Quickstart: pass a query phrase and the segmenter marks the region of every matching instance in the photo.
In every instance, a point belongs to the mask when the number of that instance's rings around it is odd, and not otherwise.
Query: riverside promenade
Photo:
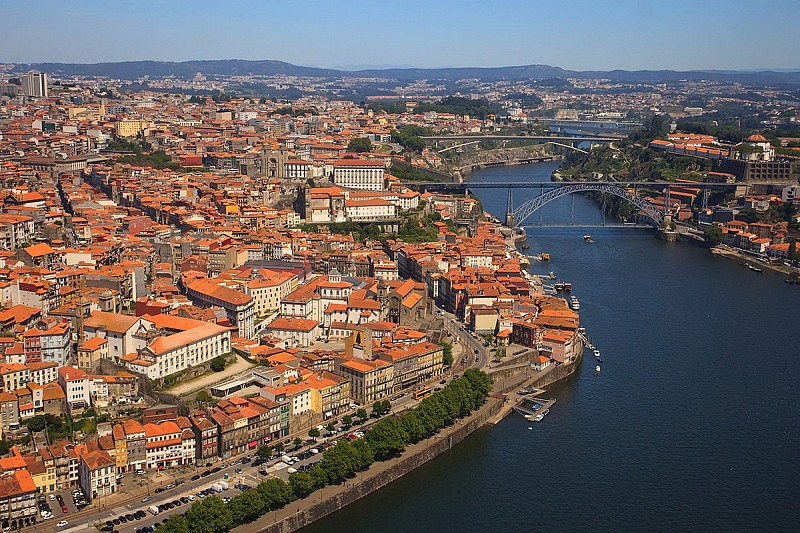
[[[531,375],[525,371],[499,379],[494,383],[493,391],[483,406],[469,416],[444,429],[437,434],[418,443],[408,446],[400,457],[375,463],[367,470],[339,485],[329,485],[300,500],[291,503],[282,509],[270,512],[252,523],[240,526],[231,531],[238,533],[287,533],[296,531],[372,493],[450,449],[483,425],[496,423],[511,411],[511,402],[504,397],[505,393],[541,380],[543,376],[538,372]]]

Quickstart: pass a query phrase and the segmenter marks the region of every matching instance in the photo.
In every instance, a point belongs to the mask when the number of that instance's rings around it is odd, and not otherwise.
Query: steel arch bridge
[[[566,195],[590,191],[613,194],[633,204],[651,223],[655,228],[660,228],[664,220],[664,215],[657,207],[642,198],[631,193],[617,185],[611,183],[607,184],[597,183],[571,183],[547,191],[525,202],[513,211],[513,227],[520,226],[534,213],[551,201]]]

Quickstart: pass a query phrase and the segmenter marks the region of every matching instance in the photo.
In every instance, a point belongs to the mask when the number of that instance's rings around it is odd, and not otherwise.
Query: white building
[[[58,382],[64,391],[68,409],[71,415],[73,411],[80,412],[91,406],[91,399],[89,381],[87,373],[82,370],[69,366],[65,366],[58,369]]]
[[[289,317],[279,317],[273,321],[265,328],[265,332],[287,341],[291,347],[308,347],[315,341],[320,334],[319,323],[317,320]]]
[[[180,322],[179,327],[186,327],[185,321],[193,323],[186,329],[157,337],[145,347],[122,358],[123,363],[134,372],[144,374],[151,379],[159,379],[195,366],[207,363],[216,357],[227,354],[231,349],[231,329],[216,324],[184,319],[170,320],[177,317],[163,317],[171,322]],[[152,317],[157,321],[161,317]]]
[[[362,221],[378,221],[396,218],[397,214],[397,210],[396,205],[384,199],[378,198],[373,199],[359,200],[348,200],[345,202],[346,216],[348,220],[357,222]]]
[[[96,450],[83,453],[80,457],[80,461],[78,465],[78,482],[88,502],[103,496],[114,494],[117,486],[116,479],[116,467],[115,462],[105,450]]]
[[[14,250],[20,247],[24,244],[31,242],[35,232],[35,223],[33,218],[22,215],[0,214],[0,248],[7,250]]]
[[[337,160],[333,165],[333,180],[336,185],[342,187],[356,189],[375,190],[377,191],[385,189],[385,167],[383,163],[379,161],[350,159]]]
[[[153,323],[145,318],[106,312],[94,311],[84,325],[84,341],[96,337],[105,338],[108,342],[108,353],[110,358],[117,361],[125,355],[136,351],[144,347],[147,341],[144,333],[153,328]]]

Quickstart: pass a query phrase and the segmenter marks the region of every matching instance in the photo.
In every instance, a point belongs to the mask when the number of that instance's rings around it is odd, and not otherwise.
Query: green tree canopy
[[[448,342],[444,341],[440,341],[438,344],[443,347],[443,364],[450,367],[453,363],[452,344]]]
[[[381,458],[383,459],[400,455],[410,441],[409,436],[402,424],[395,417],[389,417],[378,422],[366,433],[365,438],[375,453],[376,458]]]
[[[274,477],[266,480],[257,485],[256,489],[265,503],[269,510],[273,510],[281,508],[291,501],[293,497],[292,490],[289,484],[279,478]]]
[[[262,445],[257,449],[256,453],[257,457],[265,460],[270,458],[272,454],[272,448],[268,445]]]
[[[372,145],[371,140],[365,137],[352,139],[348,144],[348,151],[357,153],[370,152],[372,151]]]
[[[259,492],[255,490],[247,490],[233,497],[228,504],[233,520],[235,524],[249,523],[261,516],[267,509],[264,500]]]
[[[226,363],[226,359],[221,355],[212,359],[210,366],[211,370],[215,372],[219,372],[225,369]]]
[[[230,508],[217,496],[210,496],[200,501],[195,501],[186,512],[186,519],[192,533],[226,533],[234,526],[233,516]]]
[[[190,528],[188,520],[181,515],[171,515],[159,528],[159,533],[191,533],[192,531]]]

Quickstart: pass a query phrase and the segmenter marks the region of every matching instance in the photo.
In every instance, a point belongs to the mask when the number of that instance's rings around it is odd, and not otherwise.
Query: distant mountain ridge
[[[207,76],[259,75],[267,76],[282,75],[308,77],[339,78],[343,77],[362,78],[390,78],[402,81],[413,81],[423,79],[454,80],[468,78],[480,78],[486,80],[507,80],[544,79],[556,77],[589,78],[605,78],[620,82],[641,83],[667,82],[681,80],[704,80],[751,83],[800,85],[800,71],[774,70],[750,70],[746,71],[714,70],[677,71],[671,70],[651,70],[573,71],[551,66],[534,64],[530,65],[491,67],[406,68],[372,69],[352,71],[300,66],[277,60],[249,60],[230,59],[226,60],[196,60],[181,62],[155,61],[133,61],[84,64],[74,63],[47,63],[15,64],[12,71],[16,73],[35,70],[63,76],[89,76],[133,80],[146,76],[158,78],[170,76],[182,78],[190,78],[199,72]]]

